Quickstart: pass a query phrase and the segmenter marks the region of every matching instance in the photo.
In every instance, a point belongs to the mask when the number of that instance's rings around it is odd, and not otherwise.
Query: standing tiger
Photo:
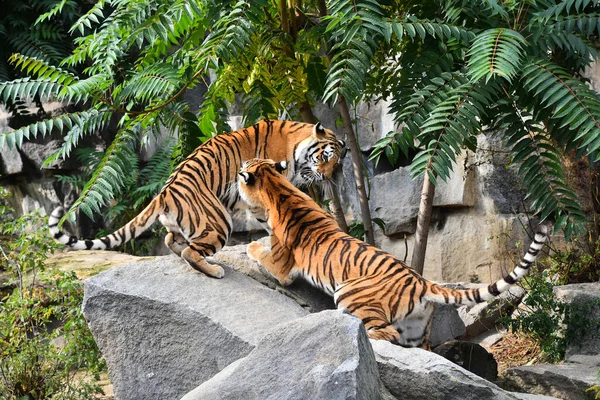
[[[224,272],[220,266],[209,264],[204,258],[220,250],[227,241],[232,230],[231,211],[246,206],[240,199],[236,184],[238,172],[244,161],[257,157],[272,158],[288,160],[291,167],[287,175],[297,186],[331,178],[345,151],[345,142],[337,139],[332,131],[325,129],[319,122],[315,125],[288,121],[261,121],[251,127],[213,137],[190,154],[173,172],[159,193],[141,213],[128,223],[113,233],[95,240],[82,240],[64,235],[58,228],[58,223],[65,210],[61,207],[55,209],[49,219],[50,232],[56,240],[75,249],[106,249],[117,246],[136,237],[151,226],[158,218],[168,231],[165,240],[166,245],[195,269],[216,278],[223,278]],[[264,224],[264,214],[259,211],[252,214]]]
[[[259,242],[251,242],[246,250],[249,257],[259,262],[283,285],[289,285],[297,274],[334,297],[336,307],[353,314],[362,320],[370,338],[386,340],[407,347],[422,347],[428,349],[428,337],[434,303],[445,303],[470,305],[489,300],[503,292],[525,275],[547,238],[547,228],[542,225],[519,265],[506,277],[484,288],[467,290],[449,289],[428,281],[397,258],[343,232],[331,216],[324,211],[306,195],[287,182],[279,172],[286,169],[285,161],[275,163],[270,160],[251,160],[244,165],[240,172],[239,191],[243,199],[252,207],[266,210],[268,224],[272,230],[270,252]]]

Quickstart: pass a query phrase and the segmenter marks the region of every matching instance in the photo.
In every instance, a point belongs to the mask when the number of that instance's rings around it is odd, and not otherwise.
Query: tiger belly
[[[434,303],[424,302],[426,303],[417,305],[411,314],[403,318],[397,319],[392,325],[400,334],[399,345],[406,347],[419,347],[422,345],[429,335],[429,329],[431,320],[433,315],[434,307]]]

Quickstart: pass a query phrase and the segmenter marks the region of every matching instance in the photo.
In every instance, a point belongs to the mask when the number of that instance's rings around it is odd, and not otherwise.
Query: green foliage
[[[364,240],[365,236],[365,232],[364,225],[361,221],[355,221],[348,226],[348,234],[352,236],[361,240]],[[378,218],[373,218],[372,221],[383,231],[385,231],[385,223],[382,219]]]
[[[457,155],[464,149],[476,150],[475,136],[485,128],[491,128],[504,138],[511,155],[511,164],[518,167],[531,207],[543,219],[555,220],[555,229],[564,229],[567,238],[583,232],[586,221],[577,197],[566,180],[562,160],[563,153],[576,149],[578,156],[589,156],[593,162],[598,160],[600,119],[599,96],[587,86],[579,73],[598,54],[593,42],[598,35],[600,10],[595,2],[499,2],[495,1],[473,2],[450,0],[436,9],[434,1],[397,7],[387,6],[379,26],[391,21],[393,35],[382,34],[369,74],[363,76],[366,92],[378,98],[391,99],[391,109],[401,129],[391,132],[377,143],[371,159],[377,160],[384,154],[393,161],[400,150],[407,154],[410,148],[420,149],[412,164],[412,173],[416,176],[428,173],[433,183],[438,178],[447,179]],[[343,15],[345,19],[354,19],[359,12],[360,1],[355,8]],[[406,21],[415,24],[410,34],[397,34],[402,26],[407,33]]]
[[[503,317],[500,321],[508,328],[526,333],[538,342],[543,353],[543,357],[550,362],[561,362],[564,358],[567,343],[576,344],[581,342],[582,338],[591,333],[600,330],[600,321],[590,318],[600,307],[600,300],[587,302],[575,302],[567,303],[557,298],[553,289],[556,283],[556,273],[549,269],[540,271],[533,271],[525,279],[525,285],[528,291],[516,315]]]
[[[530,335],[538,342],[545,357],[552,362],[558,362],[564,359],[567,338],[565,325],[568,315],[568,305],[557,299],[553,291],[553,285],[549,279],[548,273],[545,271],[540,274],[530,274],[527,280],[529,290],[521,305],[524,309],[515,318],[506,317],[501,320],[506,326],[514,331],[521,331]]]
[[[47,270],[44,264],[49,254],[54,251],[56,244],[40,226],[47,226],[47,218],[42,218],[38,213],[28,214],[14,220],[11,215],[13,211],[5,203],[0,203],[0,234],[7,235],[9,241],[0,243],[0,268],[8,271],[16,283],[14,290],[0,301],[0,392],[13,399],[88,399],[102,392],[92,378],[98,379],[98,374],[105,366],[81,312],[81,305],[83,298],[83,286],[73,272],[56,272]]]
[[[543,220],[550,219],[569,237],[581,233],[586,221],[578,200],[565,178],[562,155],[572,150],[595,161],[600,158],[600,106],[598,94],[589,89],[578,73],[599,53],[593,44],[600,32],[600,9],[594,1],[497,2],[493,1],[466,2],[461,0],[383,3],[374,0],[310,2],[226,1],[100,0],[90,7],[77,8],[80,14],[74,19],[72,2],[56,0],[35,18],[36,28],[69,14],[70,32],[79,34],[69,55],[58,59],[20,50],[11,57],[14,67],[27,76],[0,84],[0,100],[10,103],[39,98],[75,102],[84,110],[37,122],[0,136],[0,145],[18,146],[30,137],[62,134],[65,144],[47,162],[68,157],[84,137],[105,129],[110,120],[119,120],[117,135],[69,214],[79,209],[91,216],[126,189],[126,181],[118,176],[129,168],[128,160],[153,137],[166,130],[178,135],[171,159],[176,165],[198,144],[227,129],[227,106],[237,100],[241,103],[245,126],[263,118],[295,118],[318,100],[334,102],[342,96],[351,106],[361,100],[388,99],[398,128],[379,141],[371,158],[377,160],[384,154],[393,162],[401,152],[417,152],[410,171],[416,176],[427,173],[433,182],[449,178],[458,154],[466,149],[476,151],[476,135],[489,128],[501,135],[520,174],[531,207]],[[199,111],[192,111],[184,95],[199,84],[208,87]]]
[[[572,241],[568,249],[564,250],[556,249],[551,256],[545,261],[545,265],[548,270],[556,279],[556,283],[561,285],[577,283],[593,282],[600,281],[600,240],[593,241],[577,238]]]

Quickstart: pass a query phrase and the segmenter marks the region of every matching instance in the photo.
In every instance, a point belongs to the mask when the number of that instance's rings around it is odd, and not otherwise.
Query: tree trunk
[[[352,162],[356,186],[358,194],[362,220],[365,232],[365,241],[370,244],[374,244],[374,238],[373,225],[364,183],[365,181],[363,171],[362,159],[359,147],[352,126],[352,121],[346,99],[340,95],[338,99],[338,104],[343,121],[348,143],[352,158]],[[324,18],[327,14],[327,6],[325,0],[318,0],[319,15]],[[327,45],[327,56],[330,62],[333,56],[330,51],[331,47]],[[341,214],[341,207],[339,211]]]
[[[430,180],[428,172],[425,172],[418,214],[417,227],[415,234],[415,241],[411,263],[411,267],[416,270],[419,274],[423,275],[425,257],[432,210],[433,200],[435,192],[435,187]]]
[[[361,154],[359,147],[352,125],[352,121],[346,100],[341,94],[338,98],[338,104],[346,132],[349,149],[351,153],[355,180],[358,194],[362,220],[365,232],[365,241],[370,244],[374,245],[374,238],[373,225],[367,197],[364,182],[365,182],[363,170],[363,166]]]

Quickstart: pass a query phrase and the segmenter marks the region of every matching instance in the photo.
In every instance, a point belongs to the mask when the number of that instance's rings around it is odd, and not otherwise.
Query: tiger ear
[[[326,134],[325,129],[321,124],[319,121],[318,123],[314,125],[313,136],[315,138],[321,138]]]
[[[247,185],[253,185],[255,182],[255,177],[253,174],[246,172],[242,172],[238,174],[241,176],[243,182]]]
[[[287,168],[287,162],[285,161],[282,161],[275,163],[275,168],[279,173],[283,173]]]
[[[338,139],[338,143],[340,144],[342,148],[339,159],[342,160],[346,155],[348,149],[344,140]]]

